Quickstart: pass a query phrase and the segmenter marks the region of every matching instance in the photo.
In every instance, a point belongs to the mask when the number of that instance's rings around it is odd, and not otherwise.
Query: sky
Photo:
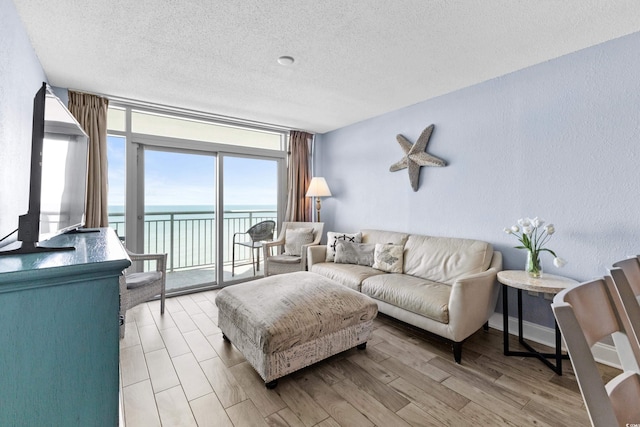
[[[209,155],[191,154],[149,150],[145,151],[145,205],[215,205],[215,156]],[[231,157],[224,157],[225,205],[277,205],[277,161]],[[125,177],[125,154],[124,137],[108,136],[109,205],[124,205]]]

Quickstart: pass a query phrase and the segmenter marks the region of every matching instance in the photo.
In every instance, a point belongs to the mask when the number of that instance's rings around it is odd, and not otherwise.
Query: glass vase
[[[529,276],[533,278],[540,278],[542,275],[542,266],[540,262],[539,253],[535,251],[527,250],[527,257],[525,269]]]

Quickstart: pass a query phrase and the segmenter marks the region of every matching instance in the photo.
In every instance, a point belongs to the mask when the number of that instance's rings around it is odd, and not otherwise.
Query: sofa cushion
[[[384,244],[377,243],[375,246],[373,268],[391,273],[402,273],[403,263],[403,253],[404,249],[402,245]]]
[[[389,231],[366,229],[361,230],[362,236],[362,243],[366,243],[373,244],[377,243],[386,244],[393,244],[400,245],[404,246],[408,238],[409,234],[405,233]]]
[[[326,261],[330,262],[334,261],[336,249],[336,244],[340,241],[344,241],[354,243],[361,243],[361,238],[362,236],[360,232],[354,233],[349,233],[327,232],[327,240]]]
[[[374,261],[374,255],[375,245],[371,244],[354,243],[341,241],[336,242],[336,251],[334,263],[355,264],[368,266],[372,266]]]
[[[470,239],[410,235],[405,246],[404,261],[404,273],[433,281],[452,285],[457,279],[468,275],[482,272],[488,270],[493,254],[492,245],[486,242]]]
[[[362,293],[373,298],[442,323],[448,324],[449,320],[448,304],[451,291],[451,286],[403,274],[386,274],[369,277],[362,284]]]
[[[327,262],[323,263],[312,264],[311,271],[321,275],[337,282],[356,291],[360,291],[362,281],[369,277],[386,273],[372,268],[372,267],[353,264],[337,264],[333,262]]]

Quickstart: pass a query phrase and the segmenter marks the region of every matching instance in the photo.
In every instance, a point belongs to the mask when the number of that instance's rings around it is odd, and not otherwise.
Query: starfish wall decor
[[[434,128],[433,124],[425,129],[413,146],[402,134],[397,134],[397,140],[406,155],[399,161],[390,166],[390,171],[393,172],[408,168],[409,179],[414,192],[418,190],[419,173],[422,166],[433,166],[442,167],[446,166],[446,161],[431,155],[425,152],[428,143]]]

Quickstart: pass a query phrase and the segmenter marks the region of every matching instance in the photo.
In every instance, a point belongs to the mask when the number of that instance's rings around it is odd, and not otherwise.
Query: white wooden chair
[[[640,263],[637,257],[633,257],[613,264],[614,268],[609,270],[613,281],[612,295],[620,313],[624,314],[623,321],[627,321],[628,325],[625,324],[629,332],[640,338]],[[630,348],[627,338],[618,334],[614,334],[613,339],[619,354],[621,363],[624,369],[629,370],[634,370],[640,373],[640,360],[636,360]]]
[[[164,314],[166,289],[166,274],[167,254],[138,254],[132,253],[126,250],[132,262],[139,261],[155,261],[155,270],[147,272],[131,273],[126,272],[120,278],[120,338],[124,337],[127,310],[141,303],[148,301],[156,296],[160,296],[161,306],[161,314]]]
[[[632,370],[625,370],[605,385],[597,366],[591,350],[594,344],[615,333],[625,334],[629,340],[630,348],[637,360],[640,360],[640,344],[634,334],[628,334],[611,294],[613,285],[611,277],[583,283],[574,287],[563,290],[554,297],[552,308],[566,344],[592,426],[600,427],[623,426],[640,421],[640,374]]]
[[[277,240],[272,242],[268,242],[263,245],[264,257],[265,276],[306,270],[307,262],[307,248],[312,245],[316,245],[320,243],[324,226],[323,222],[283,222]],[[295,247],[293,254],[288,254],[285,250],[286,247],[291,248],[291,236],[288,242],[287,237],[288,230],[310,229],[312,233],[313,237],[309,242]]]

